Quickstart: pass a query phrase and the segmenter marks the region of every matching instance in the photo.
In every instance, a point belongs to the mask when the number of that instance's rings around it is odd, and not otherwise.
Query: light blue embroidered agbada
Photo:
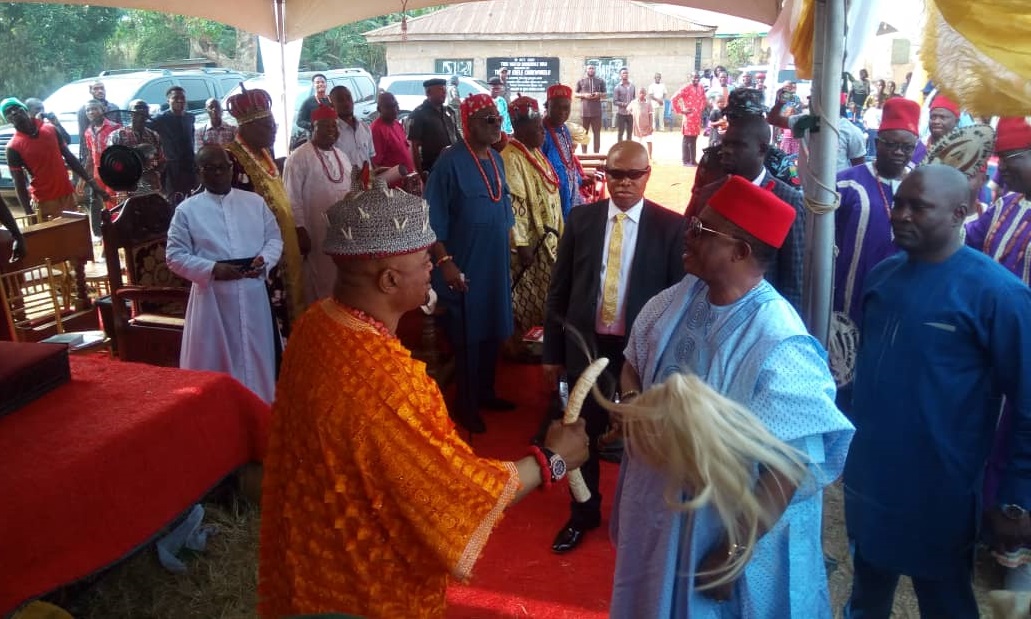
[[[748,408],[773,434],[808,455],[810,478],[802,484],[779,522],[756,543],[754,555],[735,586],[732,599],[721,604],[694,590],[695,567],[723,535],[715,510],[708,506],[694,513],[672,510],[664,500],[665,478],[629,453],[622,463],[610,530],[617,552],[611,615],[617,618],[687,617],[694,618],[735,617],[781,619],[796,617],[815,619],[832,616],[821,542],[822,488],[840,475],[854,428],[834,405],[835,388],[822,347],[809,335],[793,307],[765,281],[733,304],[718,307],[708,302],[708,285],[689,274],[682,282],[660,293],[645,305],[634,324],[625,356],[647,389],[676,372],[693,372],[716,390]]]

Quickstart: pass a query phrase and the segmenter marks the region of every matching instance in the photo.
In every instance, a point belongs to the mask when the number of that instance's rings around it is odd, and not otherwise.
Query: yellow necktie
[[[626,217],[626,213],[617,213],[613,226],[608,247],[606,270],[603,289],[602,310],[602,323],[608,325],[615,323],[617,315],[618,291],[621,266],[622,243],[623,237],[623,222]]]

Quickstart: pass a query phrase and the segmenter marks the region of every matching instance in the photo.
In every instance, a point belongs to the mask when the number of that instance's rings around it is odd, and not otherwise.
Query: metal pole
[[[803,179],[806,200],[818,204],[833,204],[836,184],[836,167],[841,75],[843,68],[845,25],[845,0],[816,0],[816,39],[814,43],[813,107],[812,112],[820,117],[820,131],[811,135],[809,140],[810,152],[807,177]],[[827,342],[831,315],[834,257],[834,212],[816,215],[810,211],[807,215],[806,245],[808,249],[804,284],[805,314],[811,334],[826,346]]]

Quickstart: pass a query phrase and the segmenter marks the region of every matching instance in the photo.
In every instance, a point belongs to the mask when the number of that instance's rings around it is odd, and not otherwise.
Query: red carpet
[[[558,555],[551,551],[552,540],[569,516],[569,496],[565,483],[547,492],[535,492],[510,509],[491,537],[468,585],[452,584],[448,591],[449,618],[529,617],[540,618],[607,618],[615,555],[607,534],[608,520],[618,467],[602,462],[603,527],[587,534],[581,546],[571,553]],[[514,412],[485,412],[484,417],[489,432],[473,437],[473,447],[481,455],[514,461],[523,456],[543,414],[547,401],[539,366],[502,363],[498,373],[497,395],[516,402],[520,407]]]
[[[238,466],[263,457],[270,407],[227,375],[166,368],[83,357],[71,358],[72,381],[31,404],[0,419],[0,603],[0,617],[21,602],[88,575],[120,559],[143,544]]]

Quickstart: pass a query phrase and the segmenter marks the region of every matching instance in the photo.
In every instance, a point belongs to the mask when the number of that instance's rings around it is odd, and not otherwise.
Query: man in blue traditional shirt
[[[743,550],[731,546],[713,506],[690,512],[670,507],[666,500],[667,478],[631,453],[623,461],[610,530],[617,552],[611,615],[615,617],[669,617],[830,618],[831,610],[821,542],[822,488],[841,473],[853,428],[833,403],[835,390],[822,346],[808,334],[796,311],[762,276],[792,228],[796,209],[743,177],[731,176],[686,226],[684,264],[688,274],[680,283],[658,294],[639,312],[626,351],[621,387],[624,393],[658,384],[674,373],[694,373],[717,391],[749,409],[778,438],[805,454],[811,475],[797,488],[765,471],[759,475],[754,492],[771,516],[742,575],[736,581],[700,592],[697,587],[713,581],[712,572]]]
[[[509,232],[515,222],[502,159],[490,146],[500,139],[500,115],[491,97],[483,93],[468,96],[461,104],[462,125],[465,129],[464,139],[442,153],[435,163],[424,192],[430,211],[430,223],[438,239],[431,250],[435,266],[433,286],[447,311],[446,330],[455,349],[457,394],[451,414],[455,421],[471,432],[482,432],[486,429],[478,409],[512,410],[515,404],[497,397],[494,390],[496,365],[501,342],[511,335],[513,326],[509,257]]]
[[[964,245],[961,233],[971,194],[966,179],[958,170],[938,164],[915,169],[901,184],[894,198],[891,221],[895,242],[903,251],[877,265],[868,275],[863,300],[863,321],[854,384],[853,417],[857,430],[844,472],[847,529],[855,544],[853,590],[845,614],[852,619],[886,618],[890,615],[899,574],[911,576],[922,616],[937,618],[973,618],[979,615],[972,587],[973,550],[981,517],[982,478],[1004,395],[1013,407],[1009,461],[998,491],[997,504],[986,513],[995,550],[1004,551],[1031,542],[1031,525],[1026,508],[1031,506],[1031,320],[1031,289],[992,259]]]

